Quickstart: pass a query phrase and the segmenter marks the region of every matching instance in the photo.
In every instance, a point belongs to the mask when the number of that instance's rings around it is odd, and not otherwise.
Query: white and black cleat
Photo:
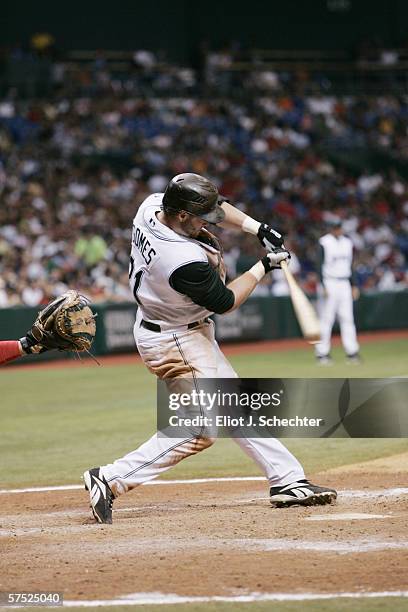
[[[100,468],[93,468],[84,472],[83,476],[85,484],[85,488],[90,494],[90,505],[93,515],[98,523],[112,524],[112,508],[114,496],[107,482],[102,473]]]
[[[337,492],[333,489],[318,486],[311,483],[307,480],[302,480],[280,487],[272,487],[270,490],[270,501],[273,506],[279,508],[288,507],[297,505],[308,506],[322,505],[331,504],[337,497]]]

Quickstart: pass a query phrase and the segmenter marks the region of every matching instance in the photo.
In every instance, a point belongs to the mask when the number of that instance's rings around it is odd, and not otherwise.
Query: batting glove
[[[273,250],[264,257],[263,257],[261,261],[265,269],[266,274],[267,273],[274,269],[281,269],[280,262],[291,259],[290,253],[286,249],[280,248],[274,248]]]
[[[282,235],[278,232],[270,227],[268,224],[262,223],[259,228],[257,234],[259,240],[262,245],[266,250],[271,251],[277,247],[282,247],[284,241]]]

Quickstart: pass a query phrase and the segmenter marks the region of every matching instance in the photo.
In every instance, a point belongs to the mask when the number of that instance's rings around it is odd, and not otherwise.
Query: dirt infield
[[[304,339],[295,338],[293,339],[273,340],[231,344],[222,344],[222,350],[227,356],[232,355],[268,353],[272,351],[288,351],[301,349],[309,346]],[[25,364],[20,361],[18,365],[6,365],[8,370],[25,368],[32,369],[42,369],[66,367],[77,367],[86,365],[95,366],[94,361],[86,357],[81,361],[77,359],[64,359],[47,362]],[[359,341],[362,345],[383,340],[408,339],[408,329],[397,330],[370,332],[363,332],[359,333]],[[115,365],[132,364],[142,362],[137,353],[131,353],[98,357],[98,361],[103,365]],[[332,342],[333,346],[339,346],[341,343],[339,336],[334,336]]]
[[[408,503],[406,491],[397,489],[407,486],[408,453],[384,460],[331,471],[315,476],[318,482],[336,487],[340,492],[338,501],[332,506],[308,508],[274,509],[268,503],[266,486],[260,481],[211,482],[140,487],[114,503],[114,525],[96,525],[89,517],[87,494],[83,490],[8,494],[1,495],[0,520],[0,540],[2,552],[0,559],[1,591],[48,590],[63,591],[65,598],[74,600],[111,599],[133,593],[170,593],[189,596],[222,595],[251,592],[266,593],[313,593],[394,591],[406,589],[408,541],[406,526]]]

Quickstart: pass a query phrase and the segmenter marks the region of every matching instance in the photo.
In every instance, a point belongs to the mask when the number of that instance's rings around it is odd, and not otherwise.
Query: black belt
[[[151,331],[159,333],[162,331],[160,325],[151,322],[145,321],[147,320],[142,319],[140,325],[141,326]],[[205,322],[206,323],[210,322],[208,317],[206,318],[198,321],[192,322],[186,325],[187,329],[192,329],[200,325]]]

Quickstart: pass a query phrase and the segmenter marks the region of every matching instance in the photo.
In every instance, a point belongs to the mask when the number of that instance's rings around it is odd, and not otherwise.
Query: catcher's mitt
[[[95,315],[92,311],[86,298],[74,290],[70,290],[49,303],[44,309],[40,311],[32,327],[20,341],[25,352],[30,353],[38,353],[54,349],[65,351],[89,351],[96,333]]]

